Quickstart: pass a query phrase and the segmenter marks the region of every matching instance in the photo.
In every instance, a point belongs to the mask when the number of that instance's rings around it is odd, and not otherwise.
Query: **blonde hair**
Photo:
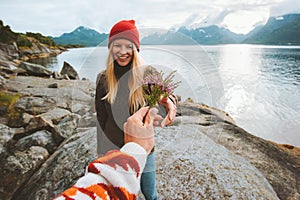
[[[143,62],[139,56],[136,47],[135,49],[134,47],[133,52],[132,64],[130,72],[130,77],[128,81],[128,84],[130,92],[128,102],[129,100],[129,109],[130,113],[135,113],[138,109],[146,104],[142,87],[140,85],[140,81],[143,77],[143,67],[141,67],[143,63]],[[113,104],[115,100],[117,93],[118,90],[117,79],[114,73],[114,60],[112,52],[112,46],[114,45],[111,45],[109,50],[109,54],[107,59],[105,75],[106,75],[106,79],[108,94],[101,99],[105,100],[105,99],[111,104]]]

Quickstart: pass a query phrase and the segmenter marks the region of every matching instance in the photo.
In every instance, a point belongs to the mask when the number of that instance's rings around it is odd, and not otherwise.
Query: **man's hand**
[[[157,112],[158,114],[158,110],[155,108],[144,107],[139,110],[133,115],[126,120],[128,121],[124,123],[124,142],[126,143],[130,142],[134,142],[138,144],[144,148],[149,155],[150,152],[153,148],[155,143],[154,140],[154,130],[153,126],[154,120],[158,117]],[[144,123],[143,119],[145,119]]]

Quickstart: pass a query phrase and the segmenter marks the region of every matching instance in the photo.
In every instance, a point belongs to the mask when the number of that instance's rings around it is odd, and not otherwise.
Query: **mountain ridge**
[[[154,33],[141,38],[141,44],[154,45],[180,45],[201,44],[206,45],[229,44],[258,44],[281,45],[300,45],[300,14],[287,14],[275,17],[270,17],[265,25],[259,25],[247,34],[238,34],[233,32],[226,28],[213,25],[205,27],[190,28],[180,27],[176,30],[169,30],[165,33],[160,34],[158,33]],[[60,37],[53,37],[52,39],[58,44],[64,45],[69,44],[79,44],[85,46],[91,46],[106,45],[107,43],[108,33],[99,33],[94,30],[81,26],[71,32],[62,34]]]
[[[71,32],[67,33],[63,33],[61,36],[57,37],[51,37],[55,42],[56,43],[62,45],[73,45],[92,46],[97,46],[107,39],[108,34],[102,33],[100,33],[94,30],[83,26],[79,26]]]

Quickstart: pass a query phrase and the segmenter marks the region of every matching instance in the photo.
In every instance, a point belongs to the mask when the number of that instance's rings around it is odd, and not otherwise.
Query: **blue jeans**
[[[141,176],[141,190],[146,200],[157,200],[158,198],[158,194],[156,188],[156,168],[155,157],[154,153],[150,153],[147,158],[146,164],[143,172]]]

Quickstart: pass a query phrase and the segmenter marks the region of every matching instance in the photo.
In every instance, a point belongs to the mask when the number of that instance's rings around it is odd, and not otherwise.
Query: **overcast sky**
[[[269,16],[278,16],[289,13],[300,13],[300,0],[125,0],[24,0],[0,0],[0,19],[3,20],[5,25],[9,25],[11,29],[17,32],[38,32],[44,35],[55,36],[59,36],[64,33],[70,32],[79,26],[84,26],[98,31],[107,33],[115,22],[124,19],[135,19],[139,29],[157,28],[164,29],[175,28],[184,25],[188,27],[200,27],[213,24],[226,27],[232,31],[238,33],[248,33],[256,24],[265,23]]]

